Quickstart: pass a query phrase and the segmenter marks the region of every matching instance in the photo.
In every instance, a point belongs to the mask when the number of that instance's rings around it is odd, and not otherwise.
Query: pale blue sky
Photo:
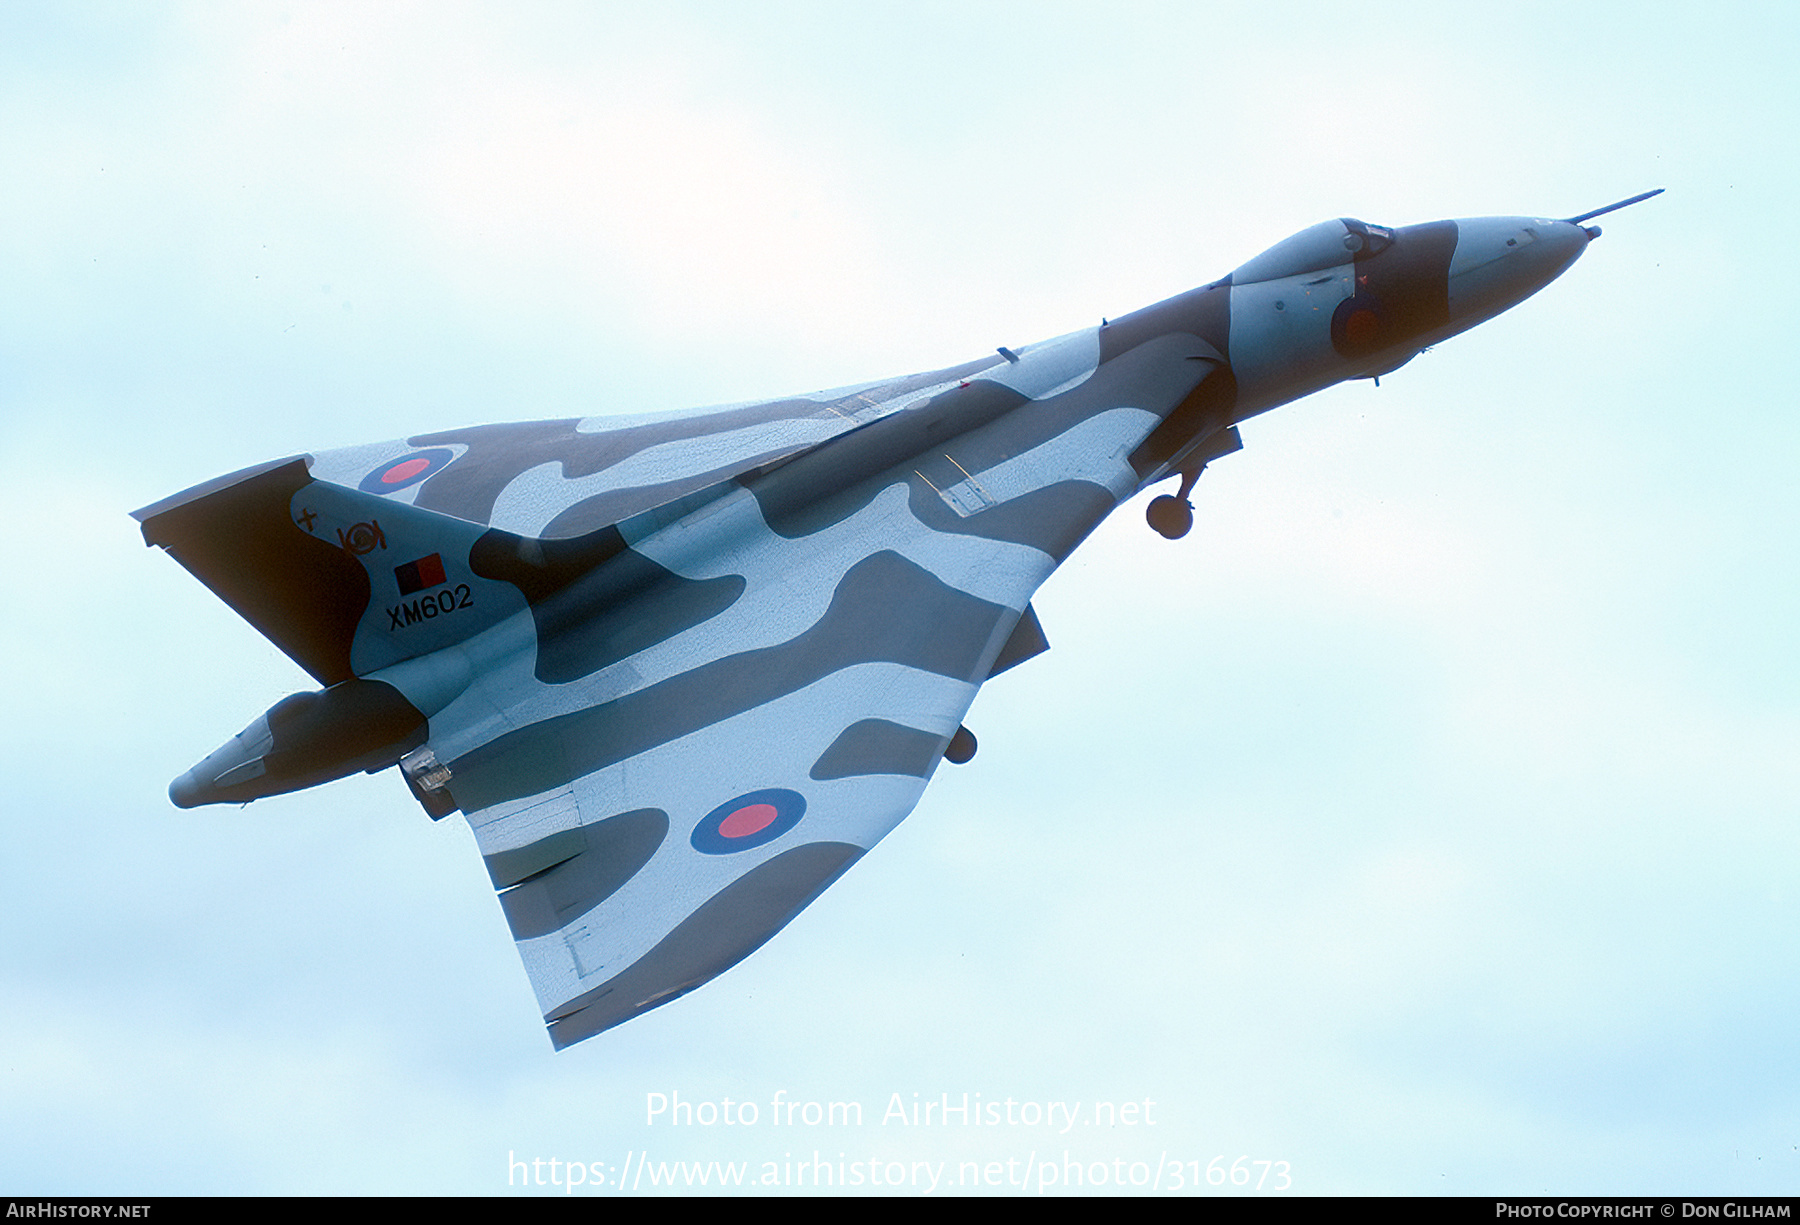
[[[1593,5],[909,4],[4,6],[0,23],[0,514],[10,529],[0,607],[0,762],[9,781],[0,897],[0,1189],[14,1193],[507,1192],[507,1154],[618,1165],[625,1159],[950,1161],[1284,1159],[1301,1192],[1793,1193],[1800,1185],[1800,817],[1796,426],[1784,271],[1797,213],[1794,7]],[[1382,381],[1339,388],[1257,420],[1199,487],[1194,535],[1164,543],[1129,505],[1088,542],[1037,601],[1053,651],[992,685],[970,715],[981,755],[938,776],[915,814],[773,943],[703,991],[556,1056],[464,825],[428,823],[395,777],[361,778],[239,809],[173,810],[166,783],[307,678],[138,534],[128,511],[211,476],[277,456],[485,421],[681,408],[904,374],[1074,329],[1212,279],[1301,226],[1342,214],[1386,224],[1495,213],[1574,214],[1657,185],[1668,195],[1602,221],[1607,235],[1543,295]],[[1157,1103],[1154,1129],[906,1129],[876,1122],[892,1094]],[[758,1128],[646,1127],[647,1093],[762,1102]],[[777,1132],[765,1119],[773,1094],[862,1102],[866,1126]]]

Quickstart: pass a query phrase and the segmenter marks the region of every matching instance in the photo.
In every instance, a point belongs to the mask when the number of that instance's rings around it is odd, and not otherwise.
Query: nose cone
[[[1568,221],[1521,217],[1491,217],[1457,220],[1458,239],[1449,270],[1449,304],[1452,323],[1460,330],[1498,314],[1543,288],[1575,262],[1592,239],[1589,231]]]

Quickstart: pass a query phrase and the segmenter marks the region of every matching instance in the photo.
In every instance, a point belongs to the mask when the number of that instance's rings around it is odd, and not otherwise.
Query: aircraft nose
[[[1459,236],[1449,269],[1449,304],[1452,321],[1461,329],[1498,314],[1540,290],[1574,263],[1597,232],[1568,221],[1525,217],[1489,217],[1456,221]]]

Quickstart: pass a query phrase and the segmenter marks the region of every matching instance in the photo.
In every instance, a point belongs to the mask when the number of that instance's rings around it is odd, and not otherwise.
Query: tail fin
[[[308,456],[274,461],[215,479],[135,512],[147,544],[159,546],[326,687],[453,644],[526,607],[525,596],[514,583],[482,577],[470,568],[471,549],[488,528],[311,477]]]

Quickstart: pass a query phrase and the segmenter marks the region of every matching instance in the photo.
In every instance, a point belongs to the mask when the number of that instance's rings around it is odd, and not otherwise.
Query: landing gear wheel
[[[1147,520],[1151,528],[1167,539],[1173,540],[1182,538],[1191,530],[1193,523],[1193,506],[1183,498],[1163,494],[1149,503],[1146,513]]]

